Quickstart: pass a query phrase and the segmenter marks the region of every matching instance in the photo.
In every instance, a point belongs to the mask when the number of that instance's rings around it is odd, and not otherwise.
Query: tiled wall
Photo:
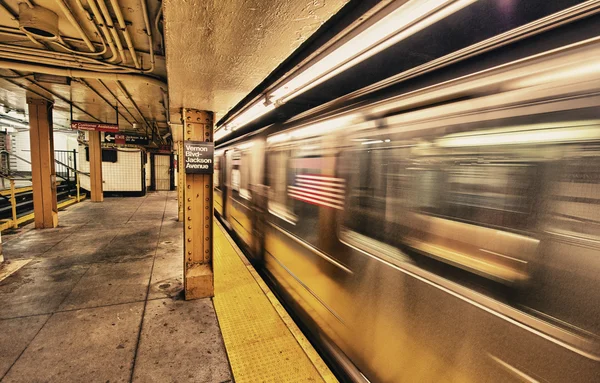
[[[142,185],[143,167],[141,150],[135,149],[122,148],[118,149],[117,158],[117,162],[102,162],[103,190],[107,192],[113,191],[118,192],[127,192],[125,191],[138,192],[142,191]],[[80,145],[79,152],[79,160],[78,162],[80,170],[84,172],[89,172],[89,163],[86,159],[84,146]],[[81,176],[81,187],[90,190],[90,182],[89,177]]]

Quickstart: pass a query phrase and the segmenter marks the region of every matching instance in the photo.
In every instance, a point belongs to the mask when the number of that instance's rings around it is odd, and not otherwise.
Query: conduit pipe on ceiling
[[[81,70],[66,68],[58,68],[40,65],[16,62],[7,60],[0,60],[0,68],[5,69],[11,69],[30,72],[49,74],[61,76],[81,78],[97,79],[137,83],[147,83],[145,84],[156,86],[166,91],[167,90],[167,85],[163,80],[153,77],[141,74],[129,73],[109,73],[94,71]]]
[[[103,15],[105,21],[109,30],[110,31],[117,46],[122,63],[126,64],[127,60],[121,39],[116,29],[115,29],[113,21],[108,9],[104,0],[97,0],[97,2]]]
[[[20,56],[20,59],[24,61],[30,61],[28,56],[30,55],[40,57],[52,59],[57,59],[67,60],[73,62],[79,62],[83,65],[92,64],[100,65],[117,69],[127,69],[117,65],[106,63],[90,57],[84,56],[77,56],[73,54],[54,51],[50,51],[22,46],[0,43],[0,49],[14,54],[18,54],[20,53],[28,55],[27,57]],[[63,62],[63,65],[68,63]]]
[[[89,56],[99,56],[103,55],[108,51],[108,47],[104,38],[93,19],[91,14],[83,6],[81,0],[77,0],[77,3],[80,9],[85,15],[88,20],[91,24],[95,34],[100,38],[103,49],[98,52],[85,52],[77,51],[70,49],[62,36],[59,36],[59,41],[57,44],[66,50],[72,53],[77,54]],[[93,41],[92,44],[96,44]]]
[[[59,6],[69,21],[75,28],[81,36],[87,46],[91,52],[96,52],[95,48],[83,30],[81,26],[77,21],[69,8],[66,3],[62,0],[56,0],[56,2]]]
[[[147,7],[146,0],[140,0],[142,8],[142,13],[143,13],[146,30],[149,42],[150,57],[151,63],[151,68],[144,72],[153,72],[155,67],[154,49],[152,33],[150,24],[149,20],[148,11]]]
[[[162,3],[163,2],[159,3],[159,10],[157,13],[155,20],[155,27],[156,31],[160,34],[161,42],[161,54],[165,55],[164,54],[165,45],[164,42],[164,36],[159,27],[159,21],[162,14],[163,12]]]
[[[141,73],[136,68],[124,67],[114,64],[107,63],[87,57],[74,57],[64,53],[58,52],[46,52],[32,48],[23,47],[15,48],[11,45],[9,46],[0,44],[0,53],[6,55],[10,55],[12,59],[34,64],[39,63],[38,58],[47,63],[45,64],[61,67],[75,67],[82,70],[115,73]]]
[[[35,56],[37,57],[31,57],[31,60],[36,63],[46,65],[50,65],[57,66],[61,64],[61,59],[50,58]],[[20,60],[22,59],[22,55],[0,50],[0,57],[9,59]],[[100,66],[87,65],[85,70],[103,71],[107,69]],[[70,65],[74,66],[78,66],[77,62],[71,62]]]
[[[118,59],[117,52],[117,48],[116,48],[110,33],[107,29],[102,15],[96,4],[95,0],[89,0],[88,3],[94,15],[99,26],[102,31],[105,38],[108,44],[112,54],[112,57],[107,60],[110,62],[114,62]]]
[[[119,5],[118,0],[111,0],[111,4],[117,18],[118,23],[121,30],[123,34],[135,67],[139,69],[140,68],[140,64],[136,54],[134,46],[126,24],[121,10]]]

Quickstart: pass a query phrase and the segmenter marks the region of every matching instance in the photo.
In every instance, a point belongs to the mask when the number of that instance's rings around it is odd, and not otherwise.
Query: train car
[[[337,112],[315,113],[219,148],[219,192],[223,201],[219,212],[254,259],[260,262],[290,307],[302,318],[311,332],[330,350],[353,380],[377,382],[408,381],[506,381],[591,382],[600,378],[600,132],[600,40],[593,38],[540,54]]]

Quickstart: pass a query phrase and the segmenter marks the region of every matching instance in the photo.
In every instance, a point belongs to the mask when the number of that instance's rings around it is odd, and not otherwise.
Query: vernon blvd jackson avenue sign
[[[206,174],[213,174],[214,150],[214,142],[192,141],[184,141],[184,157],[185,173]]]

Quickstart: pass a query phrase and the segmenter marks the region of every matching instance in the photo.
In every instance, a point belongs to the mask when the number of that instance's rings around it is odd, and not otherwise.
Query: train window
[[[295,223],[297,218],[293,212],[293,199],[289,198],[288,193],[288,185],[293,177],[290,173],[289,162],[290,150],[276,150],[269,153],[268,158],[267,186],[269,186],[269,195],[268,208],[271,213],[290,223]]]
[[[349,229],[372,238],[387,242],[390,237],[394,237],[395,222],[401,221],[402,212],[405,208],[408,201],[409,181],[406,170],[408,149],[404,148],[394,148],[390,149],[378,149],[351,151],[345,154],[346,163],[350,171],[347,210],[345,224]]]
[[[584,157],[566,159],[555,165],[555,176],[551,185],[551,196],[548,201],[547,206],[548,217],[546,230],[557,233],[584,238],[589,238],[597,241],[600,237],[600,147],[597,157],[588,155]]]
[[[536,180],[537,165],[530,163],[491,163],[485,164],[456,161],[446,167],[443,174],[434,182],[417,183],[422,189],[429,190],[422,195],[438,193],[442,196],[436,209],[438,213],[451,219],[474,223],[479,225],[501,227],[513,230],[526,230],[530,225],[531,221],[534,217],[532,209],[534,205],[534,188]]]
[[[221,157],[216,157],[215,155],[214,162],[213,185],[214,187],[215,188],[220,190],[221,188],[220,180],[221,172],[220,170],[221,166]]]
[[[252,166],[250,162],[251,155],[249,151],[242,151],[241,156],[241,163],[239,177],[239,196],[250,201],[251,197],[249,190],[250,178],[250,174]]]

